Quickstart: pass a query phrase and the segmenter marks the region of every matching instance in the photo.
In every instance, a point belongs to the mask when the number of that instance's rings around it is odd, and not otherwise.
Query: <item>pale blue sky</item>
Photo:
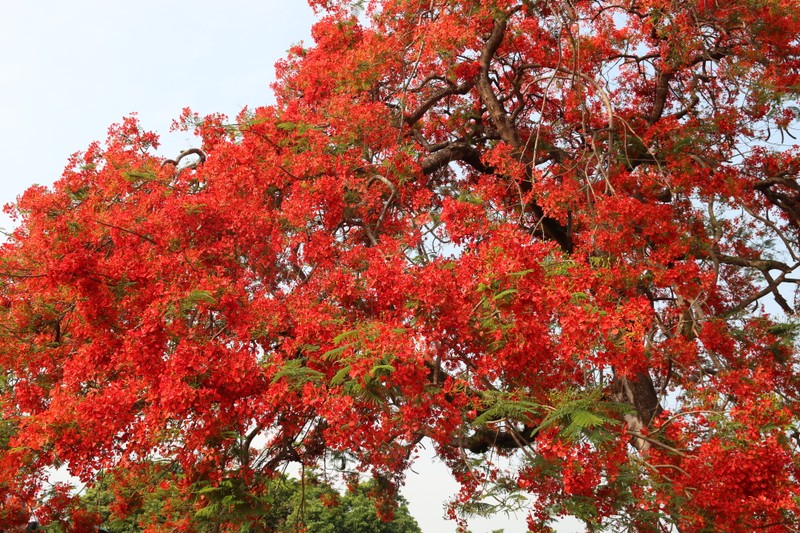
[[[91,141],[104,140],[108,126],[135,111],[144,127],[162,134],[162,155],[171,157],[194,143],[186,133],[168,134],[169,126],[185,106],[203,115],[218,111],[233,116],[244,107],[272,102],[269,86],[273,79],[273,65],[293,43],[309,40],[313,14],[303,0],[211,1],[140,0],[134,3],[104,0],[38,1],[0,0],[0,204],[10,203],[33,183],[48,185],[59,178],[70,154],[85,149]],[[446,533],[456,530],[453,524],[442,519],[443,502],[458,489],[441,464],[432,459],[429,447],[409,474],[405,496],[410,500],[412,512],[425,533]],[[525,532],[524,517],[498,518],[472,522],[473,533],[483,533],[504,527],[506,533]],[[9,219],[0,216],[0,227],[10,229]],[[576,527],[564,527],[563,531],[578,531]]]
[[[302,0],[249,2],[240,0],[179,2],[167,0],[127,2],[92,0],[30,2],[18,0],[1,0],[0,13],[0,158],[3,162],[0,190],[3,199],[13,198],[33,183],[50,183],[59,176],[69,154],[85,148],[92,140],[104,140],[107,127],[131,112],[137,112],[144,127],[164,134],[164,151],[167,156],[191,143],[191,139],[166,135],[171,122],[186,105],[200,113],[221,112],[234,115],[245,105],[260,105],[270,99],[269,83],[273,80],[273,66],[291,44],[308,39],[313,13]]]

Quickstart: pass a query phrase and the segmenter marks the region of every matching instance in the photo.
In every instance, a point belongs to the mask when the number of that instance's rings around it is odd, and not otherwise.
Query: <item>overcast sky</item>
[[[218,111],[233,117],[245,106],[252,107],[272,102],[269,85],[273,80],[273,65],[293,43],[309,42],[313,14],[303,0],[211,1],[140,0],[132,3],[113,0],[28,1],[0,0],[0,205],[12,202],[33,183],[47,185],[59,178],[70,154],[83,150],[94,140],[104,141],[108,127],[135,111],[144,128],[162,134],[161,155],[172,157],[195,142],[185,133],[168,134],[169,126],[185,106],[203,115]],[[446,533],[456,530],[453,524],[442,519],[443,502],[458,489],[441,464],[433,460],[429,447],[409,474],[405,495],[410,500],[411,510],[425,533]],[[504,527],[506,533],[525,532],[524,516],[471,522],[472,533],[483,533]],[[9,219],[2,217],[0,227],[10,229]],[[562,531],[579,531],[575,526],[564,526]]]

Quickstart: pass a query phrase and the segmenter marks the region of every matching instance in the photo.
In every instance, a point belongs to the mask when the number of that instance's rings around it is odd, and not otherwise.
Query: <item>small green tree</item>
[[[304,524],[306,533],[344,533],[348,532],[367,533],[422,533],[415,519],[409,513],[406,500],[398,494],[386,500],[385,487],[378,481],[374,480],[352,486],[343,493],[338,492],[329,484],[316,478],[306,486],[304,495],[298,488],[291,498],[292,513],[276,532],[289,533],[296,531],[297,525]],[[380,507],[376,510],[376,497]],[[295,479],[294,484],[300,484]]]
[[[294,533],[300,531],[308,533],[421,533],[419,526],[409,512],[406,500],[401,496],[386,492],[380,483],[374,480],[362,483],[352,483],[347,490],[340,491],[322,477],[315,474],[306,477],[304,481],[284,476],[270,481],[265,492],[261,494],[245,494],[235,481],[226,479],[214,484],[196,484],[194,491],[197,497],[193,505],[179,498],[178,483],[157,481],[148,487],[131,486],[121,479],[109,475],[84,493],[80,500],[86,511],[97,514],[104,520],[103,527],[111,533],[138,533],[144,531],[158,531],[168,524],[183,523],[192,531],[209,532],[231,531],[269,533]],[[45,530],[55,532],[63,530],[54,524]]]

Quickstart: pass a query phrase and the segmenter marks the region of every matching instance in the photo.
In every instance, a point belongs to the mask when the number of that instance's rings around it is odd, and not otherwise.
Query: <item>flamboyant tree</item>
[[[0,255],[0,365],[3,369],[0,483],[1,519],[9,522],[34,503],[47,466],[61,464],[89,484],[101,471],[121,478],[169,481],[197,509],[205,505],[197,483],[215,487],[234,482],[256,495],[287,462],[311,466],[339,453],[349,467],[373,474],[387,501],[426,437],[463,486],[452,512],[480,510],[495,501],[525,501],[531,530],[546,531],[552,518],[572,513],[594,530],[689,531],[783,531],[800,528],[799,473],[800,370],[792,320],[800,254],[800,152],[792,134],[800,109],[800,7],[794,0],[370,0],[312,0],[320,14],[311,48],[295,47],[278,67],[276,105],[243,111],[235,121],[185,112],[178,124],[199,134],[198,148],[166,161],[153,154],[158,138],[128,119],[73,160],[54,188],[32,187],[12,209],[20,222]]]

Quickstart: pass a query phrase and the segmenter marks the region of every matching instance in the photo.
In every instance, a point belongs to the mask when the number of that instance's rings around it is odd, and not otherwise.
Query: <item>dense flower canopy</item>
[[[176,127],[196,130],[199,147],[168,161],[153,155],[159,139],[128,118],[74,159],[54,188],[32,187],[12,209],[20,224],[0,251],[0,407],[0,523],[24,520],[31,505],[70,507],[68,494],[42,502],[39,488],[49,466],[64,464],[85,483],[108,471],[120,479],[157,479],[172,485],[200,510],[205,504],[200,487],[233,483],[256,495],[287,462],[312,466],[336,454],[351,468],[375,475],[389,498],[423,439],[429,438],[462,485],[452,511],[480,511],[491,496],[524,505],[532,531],[546,531],[551,518],[571,513],[592,527],[649,531],[783,531],[800,527],[798,476],[800,402],[794,297],[800,264],[800,151],[792,136],[800,110],[800,6],[789,0],[621,0],[375,0],[360,2],[315,0],[314,46],[293,48],[278,68],[275,105],[243,111],[235,120],[185,111]],[[91,523],[92,514],[75,506],[70,520]],[[171,524],[191,531],[191,516]]]

